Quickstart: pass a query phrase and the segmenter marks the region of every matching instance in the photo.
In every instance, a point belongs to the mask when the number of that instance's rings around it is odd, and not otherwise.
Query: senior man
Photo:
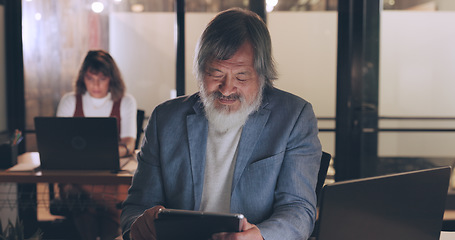
[[[273,87],[277,75],[271,51],[271,40],[267,27],[258,15],[250,11],[239,9],[229,9],[216,15],[202,34],[196,50],[195,69],[200,88],[198,93],[170,100],[161,104],[154,109],[145,132],[145,138],[138,156],[138,167],[122,211],[123,239],[155,239],[154,221],[160,208],[170,208],[216,212],[242,213],[245,217],[242,231],[238,233],[215,233],[211,239],[258,239],[275,240],[308,239],[313,229],[316,216],[316,198],[315,189],[322,150],[318,136],[317,122],[311,104],[301,98]]]

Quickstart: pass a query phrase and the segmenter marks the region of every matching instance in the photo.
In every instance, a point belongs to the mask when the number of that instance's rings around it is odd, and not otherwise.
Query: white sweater
[[[242,126],[228,130],[226,133],[221,133],[214,131],[209,125],[206,154],[206,160],[204,176],[203,192],[200,209],[202,211],[230,213],[230,201],[233,175],[234,171],[237,154],[238,145],[242,130]]]
[[[137,126],[136,120],[137,110],[137,104],[135,98],[129,94],[125,94],[121,101],[120,107],[121,123],[121,127],[120,138],[129,137],[136,138]],[[85,117],[109,117],[112,110],[113,104],[110,92],[105,98],[92,98],[87,91],[82,97],[83,111]],[[65,94],[60,101],[57,110],[56,116],[61,117],[73,117],[76,106],[76,95],[73,91]]]

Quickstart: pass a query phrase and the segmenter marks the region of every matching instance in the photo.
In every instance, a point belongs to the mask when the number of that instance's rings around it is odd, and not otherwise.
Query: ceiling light
[[[142,4],[133,4],[131,7],[131,11],[134,12],[143,12],[144,10],[144,5]]]
[[[91,6],[93,12],[97,13],[101,13],[104,9],[104,4],[100,2],[93,2]]]
[[[41,21],[42,15],[40,13],[35,13],[35,20],[39,21],[40,19]]]

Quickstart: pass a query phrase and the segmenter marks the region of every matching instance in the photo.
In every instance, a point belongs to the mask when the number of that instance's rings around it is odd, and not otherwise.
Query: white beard
[[[208,94],[203,83],[200,83],[200,96],[203,103],[207,119],[211,127],[213,127],[215,131],[223,133],[231,129],[235,128],[239,128],[243,126],[246,122],[250,114],[258,110],[262,101],[262,91],[263,87],[261,86],[254,100],[251,104],[248,104],[243,96],[239,96],[240,108],[236,111],[230,112],[229,106],[223,106],[222,108],[218,108],[215,106],[215,102],[218,97],[222,93],[215,92]]]

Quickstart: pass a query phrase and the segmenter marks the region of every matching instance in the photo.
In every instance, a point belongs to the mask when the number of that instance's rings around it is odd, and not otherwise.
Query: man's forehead
[[[251,66],[251,68],[254,64],[254,53],[253,48],[249,41],[245,41],[236,51],[234,54],[227,59],[218,59],[215,57],[208,61],[208,65],[219,65],[242,66]]]
[[[229,59],[227,60],[214,60],[208,63],[207,66],[208,69],[213,69],[228,68],[232,69],[243,68],[253,68],[253,64],[250,62],[244,61],[238,62],[240,61],[230,61]]]

